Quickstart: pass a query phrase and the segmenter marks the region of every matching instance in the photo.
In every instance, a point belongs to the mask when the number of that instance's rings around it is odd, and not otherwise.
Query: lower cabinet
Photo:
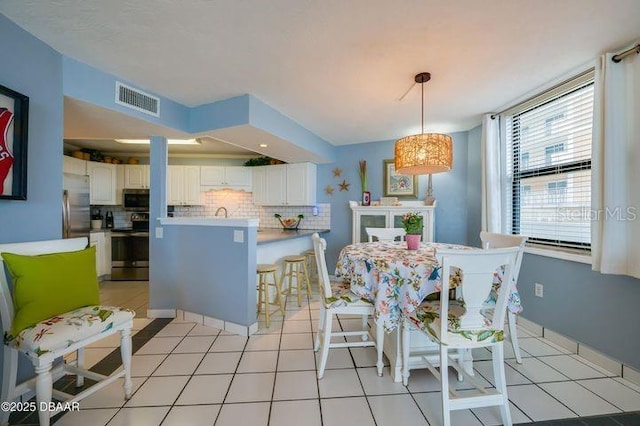
[[[98,277],[104,277],[111,274],[111,236],[110,232],[92,232],[90,235],[90,246],[96,246],[96,269]]]

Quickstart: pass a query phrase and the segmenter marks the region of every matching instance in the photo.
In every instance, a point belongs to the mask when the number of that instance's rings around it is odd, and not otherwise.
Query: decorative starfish
[[[342,183],[339,183],[340,191],[348,191],[349,189],[350,184],[346,182],[347,181],[343,179]]]
[[[332,186],[328,185],[329,186],[325,187],[325,193],[329,195],[332,195],[334,191],[334,188]]]
[[[333,176],[336,177],[340,177],[342,172],[342,169],[338,168],[334,168],[336,169],[333,169]]]

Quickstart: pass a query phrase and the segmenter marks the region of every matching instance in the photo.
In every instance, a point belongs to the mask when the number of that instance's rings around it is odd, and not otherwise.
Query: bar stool
[[[291,256],[287,256],[283,258],[283,270],[280,281],[280,288],[287,277],[287,295],[290,296],[293,285],[293,278],[295,278],[296,290],[298,304],[299,308],[302,305],[301,300],[302,295],[300,286],[302,278],[306,283],[308,297],[312,295],[311,287],[307,272],[306,263],[306,257],[303,255],[293,255]]]
[[[309,279],[313,281],[317,279],[317,267],[315,257],[315,250],[311,249],[301,253],[305,256],[306,262],[305,262],[309,276]],[[320,288],[318,282],[318,290]]]
[[[279,310],[283,313],[283,319],[285,314],[284,305],[282,298],[280,283],[276,277],[277,266],[274,264],[257,264],[258,284],[258,316],[261,312],[263,303],[264,305],[264,312],[267,329],[270,325],[270,316]],[[275,302],[269,302],[269,287],[275,287]],[[278,307],[271,312],[270,305],[274,305]],[[272,279],[272,282],[268,282],[269,275]]]

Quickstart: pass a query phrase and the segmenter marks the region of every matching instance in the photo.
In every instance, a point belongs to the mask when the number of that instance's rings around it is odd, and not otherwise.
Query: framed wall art
[[[397,197],[418,198],[418,175],[405,175],[396,173],[394,161],[393,159],[383,160],[383,197]]]
[[[19,200],[26,200],[27,194],[27,151],[29,98],[19,93],[0,85],[0,199]]]

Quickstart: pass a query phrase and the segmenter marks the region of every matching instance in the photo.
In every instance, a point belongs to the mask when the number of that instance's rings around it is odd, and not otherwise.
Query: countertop
[[[285,230],[281,228],[259,228],[257,235],[257,244],[259,245],[290,239],[305,237],[309,237],[316,232],[320,234],[330,232],[330,229],[313,229]]]

